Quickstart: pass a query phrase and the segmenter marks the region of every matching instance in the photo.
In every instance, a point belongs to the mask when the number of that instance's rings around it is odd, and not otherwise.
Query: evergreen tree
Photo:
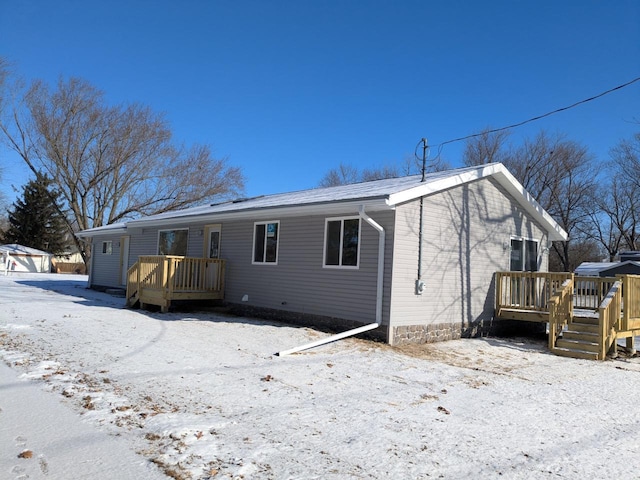
[[[4,243],[15,243],[57,254],[65,253],[69,244],[65,219],[61,214],[59,206],[59,193],[52,188],[52,181],[46,175],[38,174],[35,180],[32,180],[23,187],[23,198],[16,201],[13,206],[13,210],[8,211],[9,228],[4,235]]]

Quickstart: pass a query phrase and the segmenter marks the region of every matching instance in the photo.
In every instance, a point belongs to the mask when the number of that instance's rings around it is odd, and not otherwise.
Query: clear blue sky
[[[574,103],[640,76],[640,0],[427,1],[394,0],[186,1],[0,0],[0,51],[28,81],[37,78],[53,83],[60,77],[81,76],[103,90],[112,103],[140,102],[166,114],[178,141],[212,144],[215,154],[244,169],[248,196],[315,187],[325,172],[343,162],[362,168],[404,161],[423,136],[433,145],[491,127],[508,125]],[[607,160],[609,148],[640,129],[640,82],[587,104],[514,130],[511,138],[516,142],[541,130],[560,132],[587,146],[598,159]],[[10,184],[25,184],[28,172],[6,149],[0,148],[0,161],[4,171],[0,188],[11,198]],[[442,157],[457,167],[464,142],[445,146]]]

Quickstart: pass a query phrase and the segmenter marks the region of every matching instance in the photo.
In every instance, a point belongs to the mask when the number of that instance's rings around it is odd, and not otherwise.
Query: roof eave
[[[565,241],[569,238],[567,233],[539,204],[501,163],[495,163],[433,181],[419,184],[418,186],[390,195],[389,204],[393,206],[424,196],[449,189],[472,181],[491,176],[495,178],[519,203],[528,213],[538,220],[548,233],[550,241]]]
[[[178,224],[185,225],[227,220],[265,219],[271,217],[281,217],[305,215],[325,215],[356,214],[362,205],[368,211],[391,210],[395,207],[390,206],[386,197],[377,198],[359,199],[344,201],[321,202],[312,204],[251,208],[222,212],[197,213],[192,215],[176,216],[157,219],[142,218],[130,221],[121,231],[126,232],[128,228],[164,227]],[[120,233],[115,229],[110,231],[102,230],[94,233],[90,231],[80,232],[86,237],[99,235],[103,233]]]

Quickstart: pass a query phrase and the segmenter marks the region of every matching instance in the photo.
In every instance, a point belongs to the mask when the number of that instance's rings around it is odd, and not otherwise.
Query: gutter
[[[382,324],[383,285],[384,278],[385,248],[385,231],[383,227],[368,216],[365,212],[365,206],[360,204],[359,211],[359,217],[373,227],[379,233],[378,250],[377,284],[376,289],[376,305],[375,316],[376,322],[343,332],[329,337],[276,353],[279,357],[295,353],[329,343],[377,328]]]

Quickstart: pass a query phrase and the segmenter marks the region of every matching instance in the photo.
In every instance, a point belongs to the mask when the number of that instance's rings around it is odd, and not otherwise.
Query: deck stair
[[[625,274],[614,277],[590,277],[578,276],[571,273],[527,272],[496,272],[496,317],[505,320],[518,320],[548,323],[549,350],[558,355],[582,359],[606,360],[608,354],[615,354],[619,340],[625,339],[628,351],[635,352],[635,337],[640,337],[640,275]]]
[[[556,354],[573,358],[597,360],[600,349],[599,342],[599,335],[598,318],[582,317],[575,317],[571,323],[562,333],[560,338],[556,341],[556,345],[553,351]]]

